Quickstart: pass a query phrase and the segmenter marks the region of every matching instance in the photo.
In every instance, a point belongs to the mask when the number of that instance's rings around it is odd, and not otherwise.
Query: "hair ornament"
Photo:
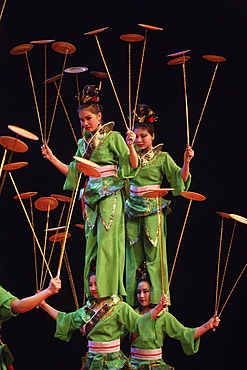
[[[99,98],[102,96],[102,90],[101,90],[95,85],[85,85],[82,92],[82,96],[81,99],[82,103],[92,102],[99,102]]]
[[[144,262],[146,261],[142,262],[140,266],[136,271],[136,280],[149,279],[150,279],[148,271],[146,266],[146,262]]]
[[[158,116],[156,115],[154,111],[152,111],[150,107],[148,105],[144,104],[139,104],[137,107],[136,112],[133,111],[132,114],[135,114],[135,122],[142,124],[143,123],[150,123],[152,124],[158,120]]]

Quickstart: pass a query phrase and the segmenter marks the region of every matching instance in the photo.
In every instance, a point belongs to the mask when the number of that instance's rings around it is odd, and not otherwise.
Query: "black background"
[[[171,287],[172,301],[171,312],[188,327],[200,325],[213,315],[214,309],[217,263],[221,218],[217,211],[237,214],[246,217],[246,68],[247,45],[246,2],[238,0],[234,2],[214,1],[201,2],[195,1],[96,1],[92,2],[74,1],[13,1],[8,0],[0,26],[0,38],[1,108],[0,113],[1,135],[16,136],[7,126],[15,124],[41,137],[25,55],[10,55],[10,49],[30,41],[52,39],[71,43],[78,49],[67,57],[66,67],[85,66],[89,70],[79,75],[80,89],[86,84],[98,84],[99,80],[88,72],[105,70],[94,36],[84,36],[84,33],[105,27],[110,28],[98,35],[99,41],[126,117],[128,110],[128,44],[119,39],[120,35],[130,33],[145,34],[145,30],[138,23],[162,27],[163,31],[148,31],[139,102],[149,104],[159,117],[156,130],[156,143],[165,142],[164,148],[180,166],[186,142],[186,126],[182,66],[168,66],[167,54],[189,49],[191,58],[186,64],[190,133],[192,138],[199,118],[216,64],[203,59],[203,55],[208,54],[224,56],[228,61],[220,63],[194,146],[195,156],[191,164],[192,182],[190,190],[207,196],[204,202],[193,201],[184,233]],[[23,370],[36,369],[80,369],[80,356],[86,352],[85,340],[77,332],[70,343],[64,343],[53,338],[55,323],[43,312],[34,310],[4,324],[4,337],[15,356],[15,368]],[[245,277],[243,275],[221,315],[222,322],[216,332],[209,332],[202,338],[199,353],[190,357],[184,355],[178,341],[167,339],[164,349],[164,359],[178,369],[219,369],[242,368],[246,362]],[[0,276],[3,286],[20,298],[35,293],[35,279],[32,234],[19,201],[12,199],[16,192],[8,175],[1,194],[1,243]],[[36,199],[53,194],[72,195],[62,190],[64,176],[40,155],[41,140],[34,141],[19,137],[28,145],[28,151],[22,154],[14,153],[12,161],[28,161],[28,166],[11,172],[19,192],[38,191]],[[82,304],[82,278],[85,242],[83,231],[73,225],[82,222],[80,205],[77,201],[71,222],[71,237],[66,244],[80,305]],[[76,149],[76,144],[59,101],[49,144],[56,155],[67,164],[71,161]],[[246,261],[246,225],[237,223],[222,299],[221,308]],[[172,213],[168,218],[168,259],[171,268],[189,201],[181,197],[172,198]],[[44,122],[44,45],[35,45],[28,55],[42,122]],[[61,93],[78,139],[80,132],[77,110],[75,76],[68,73],[64,75]],[[125,126],[109,80],[103,80],[104,121],[114,120],[118,131],[125,133]],[[61,275],[63,287],[60,293],[48,300],[59,310],[70,311],[76,309],[65,268]],[[65,55],[53,51],[50,42],[47,46],[48,78],[61,73]],[[132,97],[135,93],[143,43],[134,43],[132,47]],[[35,231],[42,246],[47,213],[34,209]],[[234,221],[224,219],[222,265],[228,247]],[[48,128],[50,123],[55,99],[55,86],[48,84]],[[49,227],[56,227],[62,207],[62,203],[50,214]],[[51,266],[52,274],[56,274],[59,252],[58,244]],[[29,200],[24,203],[29,212]],[[1,146],[1,159],[5,150]]]

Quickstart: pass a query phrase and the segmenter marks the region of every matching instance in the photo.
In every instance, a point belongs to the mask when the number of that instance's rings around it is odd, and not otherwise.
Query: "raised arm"
[[[218,316],[214,315],[210,320],[201,326],[196,328],[195,333],[194,339],[195,337],[195,339],[199,337],[205,333],[209,330],[219,326],[220,320]]]
[[[48,143],[44,143],[42,147],[41,146],[41,151],[44,158],[50,161],[60,172],[66,176],[67,175],[69,170],[69,166],[60,161],[53,153],[52,151],[47,144]]]
[[[151,310],[151,314],[152,320],[154,320],[164,308],[168,306],[169,302],[169,300],[168,296],[163,293],[158,304]]]
[[[31,310],[37,306],[44,300],[50,296],[57,293],[61,287],[61,280],[57,278],[55,278],[50,280],[49,286],[44,290],[32,296],[24,298],[20,300],[16,299],[11,302],[11,309],[14,313],[15,312],[23,313]]]
[[[130,164],[133,169],[135,169],[137,168],[139,164],[138,161],[138,157],[133,145],[135,140],[136,136],[134,132],[130,130],[128,130],[126,134],[126,142],[128,146],[130,154]]]
[[[184,161],[183,166],[181,172],[181,176],[184,182],[186,182],[188,178],[190,171],[190,162],[191,160],[194,156],[194,150],[187,144],[184,154]]]

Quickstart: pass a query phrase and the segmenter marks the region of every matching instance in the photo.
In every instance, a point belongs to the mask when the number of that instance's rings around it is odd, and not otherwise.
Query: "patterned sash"
[[[115,124],[115,123],[111,121],[105,124],[95,132],[95,133],[88,142],[87,147],[83,155],[83,158],[88,159],[92,156],[93,152],[100,142],[113,128]]]
[[[87,335],[90,333],[90,332],[101,319],[110,309],[113,306],[111,305],[106,303],[90,318],[84,326],[83,328],[86,336]]]

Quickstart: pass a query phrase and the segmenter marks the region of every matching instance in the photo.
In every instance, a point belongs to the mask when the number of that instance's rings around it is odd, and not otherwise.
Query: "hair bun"
[[[82,95],[81,99],[82,103],[93,102],[99,102],[99,99],[102,95],[102,90],[101,90],[95,85],[85,85],[82,92]]]
[[[135,114],[135,122],[144,123],[150,123],[152,124],[158,120],[158,116],[156,115],[154,111],[153,112],[149,106],[150,105],[143,104],[139,104],[137,107],[136,112],[133,111],[132,114]]]

